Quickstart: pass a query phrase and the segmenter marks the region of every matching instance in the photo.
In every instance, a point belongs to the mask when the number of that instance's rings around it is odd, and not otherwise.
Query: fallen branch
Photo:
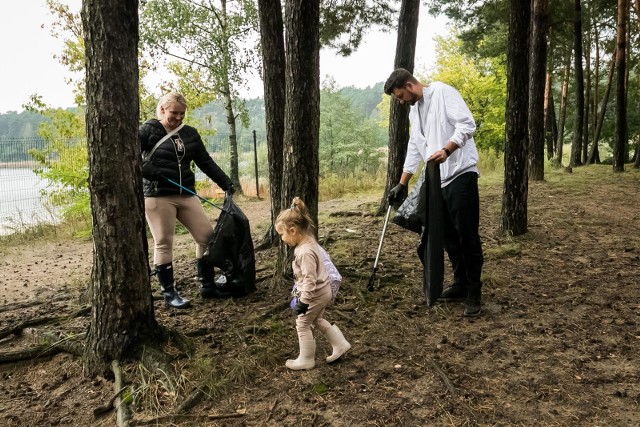
[[[268,415],[265,421],[265,424],[270,420],[274,413],[276,407],[280,400],[276,399],[271,407]]]
[[[184,414],[190,410],[202,401],[205,396],[205,394],[202,388],[198,387],[185,399],[183,401],[178,407],[176,411],[179,414]]]
[[[338,211],[334,212],[330,212],[329,217],[356,217],[354,216],[363,217],[369,217],[373,216],[372,214],[368,212],[358,211]]]
[[[113,359],[111,366],[113,372],[115,377],[114,388],[117,392],[115,399],[115,406],[117,409],[117,413],[116,418],[118,427],[130,427],[130,418],[131,412],[128,403],[124,400],[120,398],[121,389],[127,388],[123,386],[122,372],[118,361]]]
[[[174,415],[164,416],[146,420],[132,420],[130,424],[132,426],[161,425],[167,425],[176,424],[184,421],[188,421],[194,423],[199,423],[218,420],[222,419],[242,417],[245,414],[235,413],[230,414],[210,415]]]

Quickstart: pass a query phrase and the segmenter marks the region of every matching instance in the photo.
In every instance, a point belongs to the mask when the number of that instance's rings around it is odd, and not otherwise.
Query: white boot
[[[311,369],[315,367],[315,360],[316,342],[313,338],[312,340],[299,341],[300,353],[297,359],[293,360],[286,360],[286,367],[293,370],[302,370]]]
[[[345,339],[342,333],[338,327],[334,324],[329,328],[325,334],[326,338],[333,347],[333,351],[331,355],[326,358],[327,363],[331,363],[339,358],[351,348],[351,344]]]

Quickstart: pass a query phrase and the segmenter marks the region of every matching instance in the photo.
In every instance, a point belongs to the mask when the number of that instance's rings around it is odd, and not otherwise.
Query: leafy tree
[[[331,82],[321,90],[320,101],[320,173],[323,177],[334,173],[341,177],[345,177],[358,172],[364,172],[368,174],[375,174],[379,166],[385,144],[382,129],[372,120],[366,118],[353,109],[351,101]]]
[[[427,74],[427,81],[440,81],[455,87],[462,95],[473,114],[477,127],[474,139],[480,149],[493,149],[497,152],[504,152],[504,124],[506,97],[505,91],[506,81],[505,55],[495,58],[474,58],[465,53],[464,42],[454,36],[446,37],[436,37],[436,60],[433,72]]]
[[[255,29],[257,25],[257,9],[253,0],[200,0],[196,1],[176,0],[148,0],[142,4],[141,23],[141,38],[145,49],[152,57],[167,56],[176,60],[167,67],[178,77],[177,89],[187,97],[191,108],[196,108],[221,95],[224,102],[231,154],[230,159],[230,177],[238,191],[241,192],[238,165],[237,131],[236,127],[237,111],[242,111],[246,126],[246,114],[243,103],[239,98],[238,89],[244,85],[246,73],[257,67],[255,56],[245,44],[256,36]]]

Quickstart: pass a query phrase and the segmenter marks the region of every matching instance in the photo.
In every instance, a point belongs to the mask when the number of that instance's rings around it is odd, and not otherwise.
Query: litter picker
[[[367,286],[368,291],[374,291],[374,285],[378,264],[379,259],[383,243],[384,237],[387,227],[391,211],[391,205],[389,205],[385,218],[381,236],[373,268],[372,273]]]
[[[193,195],[197,197],[204,202],[205,202],[223,211],[224,209],[218,205],[215,204],[207,199],[203,197],[202,197],[195,192],[168,178],[164,177],[163,177],[165,180],[172,184]]]

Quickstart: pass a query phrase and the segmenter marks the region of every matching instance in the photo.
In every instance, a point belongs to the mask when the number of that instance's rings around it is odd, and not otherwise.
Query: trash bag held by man
[[[223,207],[205,253],[203,257],[214,266],[221,270],[221,275],[215,280],[220,289],[231,293],[235,297],[242,297],[256,290],[255,256],[253,242],[251,237],[249,221],[244,213],[235,203],[230,196],[225,196]]]

